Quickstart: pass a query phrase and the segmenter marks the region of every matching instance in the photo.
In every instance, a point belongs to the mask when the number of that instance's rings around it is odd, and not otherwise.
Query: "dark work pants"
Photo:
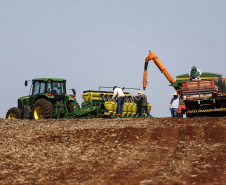
[[[146,112],[149,117],[154,117],[149,113],[148,108],[147,106],[141,106],[141,117],[144,118],[144,111],[146,111]]]
[[[177,117],[178,111],[178,109],[176,108],[171,108],[171,116],[173,117]]]
[[[125,98],[126,97],[119,97],[117,102],[118,114],[122,114],[123,106]]]

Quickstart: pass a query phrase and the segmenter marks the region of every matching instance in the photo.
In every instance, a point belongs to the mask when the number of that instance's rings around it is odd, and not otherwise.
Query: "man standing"
[[[194,66],[190,69],[189,74],[190,80],[195,80],[193,79],[197,80],[201,80],[200,77],[202,74],[202,72],[195,66]]]
[[[134,98],[139,102],[141,102],[141,117],[144,118],[144,111],[146,111],[146,112],[149,117],[154,117],[149,113],[148,108],[147,97],[140,89],[137,93],[138,96],[139,94],[139,98],[137,99],[135,95]]]
[[[117,107],[118,111],[116,115],[122,116],[123,105],[124,103],[125,98],[125,94],[123,93],[122,89],[116,86],[113,87],[114,95],[111,100],[113,100],[116,96],[116,95],[118,96],[117,103]]]
[[[177,94],[176,92],[171,95],[173,95],[173,99],[172,97],[169,107],[170,112],[171,110],[171,116],[173,117],[177,117],[179,104],[179,98],[180,98]]]

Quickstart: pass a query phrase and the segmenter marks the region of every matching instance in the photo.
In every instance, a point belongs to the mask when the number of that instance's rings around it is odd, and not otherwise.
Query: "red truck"
[[[180,102],[178,110],[178,117],[182,117],[184,113],[187,117],[208,116],[226,116],[226,77],[223,79],[221,74],[213,73],[209,73],[203,72],[200,80],[190,80],[189,74],[177,75],[176,82],[161,62],[154,52],[149,51],[149,55],[145,59],[144,71],[143,80],[143,89],[146,90],[147,80],[147,70],[149,61],[152,59],[162,73],[163,73],[170,83],[171,86],[177,91],[180,96]]]

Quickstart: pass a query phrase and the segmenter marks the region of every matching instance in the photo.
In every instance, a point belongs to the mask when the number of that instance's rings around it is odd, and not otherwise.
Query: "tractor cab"
[[[66,80],[60,81],[59,82],[59,78],[56,82],[56,80],[48,79],[47,81],[43,80],[38,80],[34,79],[33,82],[32,96],[36,96],[42,94],[46,94],[50,95],[50,94],[55,96],[59,95],[66,94]]]

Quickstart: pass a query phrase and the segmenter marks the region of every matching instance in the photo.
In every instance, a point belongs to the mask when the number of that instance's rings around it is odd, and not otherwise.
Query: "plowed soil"
[[[56,185],[65,184],[69,185],[78,184],[83,184],[87,185],[100,184],[106,185],[125,184],[137,185],[158,184],[182,185],[187,184],[209,185],[216,184],[226,184],[226,118],[163,118],[131,119],[122,118],[110,119],[97,119],[51,120],[14,120],[0,119],[0,184],[47,184]]]

